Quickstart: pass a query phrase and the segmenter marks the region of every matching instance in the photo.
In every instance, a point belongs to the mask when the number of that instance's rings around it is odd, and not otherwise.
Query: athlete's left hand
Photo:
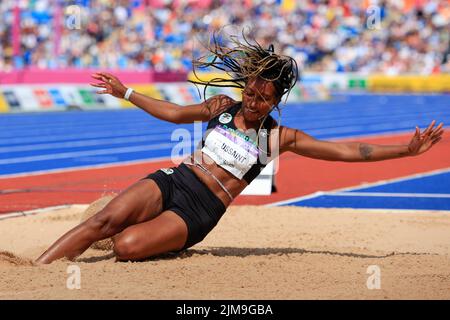
[[[416,130],[414,135],[409,144],[408,147],[409,154],[413,156],[421,154],[427,151],[434,145],[442,139],[442,135],[444,131],[443,127],[443,123],[441,123],[435,128],[436,121],[434,120],[422,134],[420,131],[419,127],[416,126]]]
[[[92,86],[104,89],[96,92],[99,94],[109,94],[117,98],[124,98],[125,92],[126,94],[127,89],[119,79],[115,76],[109,73],[103,72],[98,72],[91,75],[91,77],[102,82],[97,83],[91,83],[91,87]]]

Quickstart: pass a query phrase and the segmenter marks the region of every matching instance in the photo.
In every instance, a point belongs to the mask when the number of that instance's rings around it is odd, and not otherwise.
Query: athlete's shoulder
[[[277,128],[280,132],[280,134],[287,136],[291,136],[295,135],[296,132],[301,130],[293,128],[282,125],[278,125],[277,123]]]
[[[210,119],[214,118],[215,117],[231,107],[237,104],[237,101],[228,96],[223,94],[219,94],[211,97],[206,100],[205,104],[208,109],[210,113]]]
[[[280,146],[281,150],[285,150],[281,152],[286,151],[286,147],[300,142],[301,141],[309,140],[314,139],[310,135],[306,134],[303,130],[295,128],[288,127],[280,125],[279,128],[279,134]]]
[[[270,127],[270,129],[280,129],[280,127],[277,121],[276,121],[271,115],[269,121],[271,122],[268,124]]]

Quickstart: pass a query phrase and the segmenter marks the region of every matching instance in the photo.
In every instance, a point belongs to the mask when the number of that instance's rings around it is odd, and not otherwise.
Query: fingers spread
[[[113,79],[115,78],[112,74],[108,73],[104,73],[108,78]]]
[[[444,129],[440,129],[440,130],[434,132],[432,136],[433,137],[443,136],[441,135],[444,133]]]
[[[420,130],[418,126],[416,126],[415,135],[416,136],[420,136]]]
[[[440,125],[429,132],[429,135],[433,137],[434,136],[439,135],[443,135],[441,134],[445,131],[444,130],[442,127],[443,124],[441,123]]]
[[[100,74],[95,74],[91,75],[92,78],[105,82],[109,82],[108,78],[103,75],[99,73]]]
[[[434,126],[436,121],[434,119],[429,126],[423,133],[424,135],[429,133]]]
[[[90,83],[91,86],[105,88],[106,86],[106,84],[104,83]]]
[[[442,141],[442,137],[437,137],[439,138],[433,139],[432,144],[433,145],[440,141],[441,139]]]

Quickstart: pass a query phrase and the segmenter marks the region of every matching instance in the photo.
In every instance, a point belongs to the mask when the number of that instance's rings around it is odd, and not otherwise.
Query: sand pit
[[[50,265],[36,266],[32,263],[52,242],[79,222],[87,206],[77,205],[70,208],[41,213],[31,216],[0,220],[0,299],[267,299],[450,299],[450,212],[425,211],[417,212],[355,210],[349,209],[319,209],[288,207],[279,208],[240,206],[231,206],[219,224],[202,243],[179,255],[169,255],[141,262],[116,262],[111,252],[90,249],[75,261],[61,260]],[[77,265],[81,272],[81,289],[69,290],[66,285],[69,276],[67,272],[70,265]],[[367,286],[367,268],[372,265],[378,266],[381,273],[380,289],[369,290]]]

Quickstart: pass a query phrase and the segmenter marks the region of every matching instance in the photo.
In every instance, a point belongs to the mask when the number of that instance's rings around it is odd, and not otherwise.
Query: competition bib
[[[214,162],[241,180],[243,177],[257,161],[258,157],[258,146],[249,137],[238,131],[220,126],[217,126],[207,135],[202,151],[204,153],[214,160]]]

